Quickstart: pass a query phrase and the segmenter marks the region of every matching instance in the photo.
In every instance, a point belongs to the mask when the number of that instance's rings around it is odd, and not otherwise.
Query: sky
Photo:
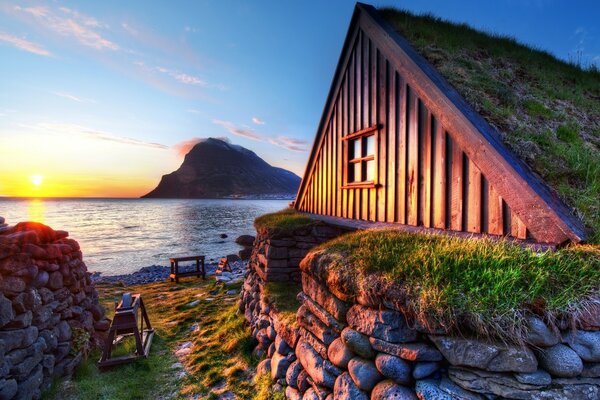
[[[355,3],[347,0],[308,1],[264,0],[134,1],[87,1],[9,2],[0,0],[0,196],[79,197],[139,197],[155,187],[161,176],[178,168],[191,145],[206,137],[220,137],[253,150],[268,162],[302,176]],[[513,37],[569,61],[600,64],[600,1],[512,0],[481,1],[407,0],[370,2],[377,7],[391,5],[418,13],[429,13],[456,22],[465,22],[474,27]]]

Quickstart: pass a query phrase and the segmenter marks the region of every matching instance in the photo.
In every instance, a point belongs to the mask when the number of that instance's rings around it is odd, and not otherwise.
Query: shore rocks
[[[542,367],[553,375],[560,377],[574,377],[579,375],[583,370],[583,364],[581,359],[574,350],[569,347],[562,344],[557,344],[557,345],[537,351],[539,362]]]

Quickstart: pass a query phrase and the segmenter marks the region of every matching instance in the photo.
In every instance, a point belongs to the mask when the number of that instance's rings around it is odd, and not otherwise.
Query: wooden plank
[[[569,213],[568,208],[558,199],[553,196],[541,180],[528,170],[525,164],[509,151],[491,126],[448,84],[446,80],[393,29],[373,7],[358,3],[357,8],[362,11],[359,20],[360,27],[376,44],[405,78],[432,112],[439,117],[443,126],[455,136],[454,140],[479,167],[491,184],[495,185],[496,189],[510,204],[517,214],[526,219],[524,222],[537,240],[552,243],[562,243],[568,240],[577,242],[585,238],[585,233],[582,223]]]
[[[397,207],[398,222],[402,224],[406,224],[406,220],[407,176],[407,128],[406,124],[407,94],[407,86],[403,78],[400,78],[398,83],[400,89],[398,95],[397,111],[398,119],[398,125],[396,129],[398,133],[397,141],[398,151],[398,163],[397,168],[398,172],[397,183]]]
[[[355,214],[354,197],[354,189],[350,189],[352,190],[347,190],[348,194],[348,209],[347,218],[355,218]]]
[[[432,223],[435,228],[442,229],[446,229],[446,132],[436,118],[434,126],[434,142],[433,164],[434,172],[432,189],[433,207],[433,219]]]
[[[418,213],[419,197],[418,190],[419,172],[418,168],[419,164],[419,149],[418,126],[418,99],[410,88],[408,91],[408,103],[407,132],[408,160],[407,183],[408,188],[407,201],[407,224],[417,226],[418,224]]]
[[[371,108],[370,110],[371,82],[370,75],[371,71],[370,64],[370,39],[363,34],[362,37],[362,81],[361,85],[362,109],[362,128],[371,125],[370,118]]]
[[[377,190],[376,188],[377,198],[377,221],[384,222],[387,220],[386,216],[387,210],[387,192],[389,188],[388,173],[388,167],[389,159],[387,155],[387,142],[388,138],[387,129],[387,98],[388,94],[387,87],[387,66],[385,60],[377,50],[376,53],[376,66],[377,82],[375,95],[377,110],[375,122],[380,123],[385,127],[379,131],[377,148],[378,154],[378,164],[376,178],[377,183],[384,182]]]
[[[387,200],[386,222],[396,222],[396,181],[397,177],[396,164],[397,153],[396,142],[397,110],[396,106],[397,102],[397,83],[395,70],[391,70],[389,63],[385,60],[386,87],[388,88],[389,92],[382,100],[385,98],[386,108],[385,113],[386,117],[386,121],[384,129],[387,146],[387,168],[385,177],[385,181]]]
[[[369,65],[370,69],[369,80],[370,103],[369,110],[369,125],[377,125],[378,110],[377,105],[378,80],[377,69],[377,52],[371,41],[369,41]],[[379,205],[377,200],[378,188],[369,189],[369,221],[377,221],[378,217],[378,209]],[[375,150],[374,173],[374,182],[378,183],[379,165],[379,138],[380,134],[379,132],[375,134]]]
[[[340,113],[341,95],[337,98],[334,116],[334,124],[333,139],[334,151],[333,166],[334,170],[333,172],[335,175],[333,184],[334,188],[335,197],[334,198],[334,215],[340,218],[341,214],[340,200],[341,188],[340,180],[341,174],[341,170],[339,146],[340,139],[339,130]]]
[[[527,237],[527,229],[525,225],[521,220],[516,214],[513,210],[512,212],[511,217],[511,236],[512,236],[519,239],[526,239]]]
[[[482,207],[482,194],[481,187],[482,179],[481,172],[473,162],[469,159],[468,176],[468,196],[467,217],[468,221],[467,226],[467,231],[477,233],[481,233],[482,219],[481,221],[482,213],[481,211]]]
[[[340,134],[341,138],[348,134],[349,118],[348,114],[349,102],[348,100],[349,96],[349,83],[348,74],[346,71],[346,78],[344,82],[342,93],[342,111],[341,115],[342,123]],[[341,162],[341,169],[342,175],[340,183],[342,187],[346,182],[348,178],[347,171],[347,142],[340,142]],[[341,216],[347,218],[348,216],[348,195],[347,190],[342,190]]]
[[[366,128],[360,130],[356,132],[350,134],[343,138],[345,141],[359,137],[364,136],[379,129],[381,127],[377,124],[372,124],[372,125]]]
[[[356,130],[360,130],[366,127],[363,125],[362,116],[362,84],[361,86],[362,78],[362,44],[364,39],[364,35],[362,31],[361,31],[355,53],[355,75],[354,79],[355,99],[355,109],[354,113],[355,125]]]
[[[502,205],[503,201],[501,196],[497,192],[493,186],[494,185],[488,184],[488,233],[495,235],[503,235],[503,225],[504,227],[503,218]]]
[[[324,211],[323,213],[327,215],[331,215],[330,208],[331,195],[330,186],[331,169],[330,168],[330,154],[331,120],[328,126],[327,135],[326,139],[324,143],[325,148],[323,153],[324,161],[323,165],[324,165],[323,171],[324,175]]]
[[[431,114],[427,108],[423,106],[422,111],[423,111],[421,120],[422,128],[422,150],[421,165],[420,169],[421,173],[422,188],[422,192],[420,204],[421,212],[421,218],[422,224],[426,227],[432,227],[431,214],[432,177],[432,145]]]
[[[450,167],[451,171],[450,198],[451,203],[450,212],[450,230],[460,231],[463,230],[462,222],[463,218],[463,153],[452,137],[448,135],[446,140],[450,143],[451,153]]]

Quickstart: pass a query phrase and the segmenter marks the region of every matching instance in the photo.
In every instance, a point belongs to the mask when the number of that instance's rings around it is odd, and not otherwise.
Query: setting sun
[[[42,184],[43,180],[43,176],[39,175],[34,175],[32,176],[31,177],[31,181],[34,186],[39,186]]]

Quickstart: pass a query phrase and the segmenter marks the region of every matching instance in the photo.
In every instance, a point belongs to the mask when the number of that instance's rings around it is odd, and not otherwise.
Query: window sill
[[[361,189],[365,188],[367,189],[372,188],[376,188],[382,185],[378,184],[377,184],[373,182],[358,182],[356,183],[352,183],[341,186],[341,189]]]

